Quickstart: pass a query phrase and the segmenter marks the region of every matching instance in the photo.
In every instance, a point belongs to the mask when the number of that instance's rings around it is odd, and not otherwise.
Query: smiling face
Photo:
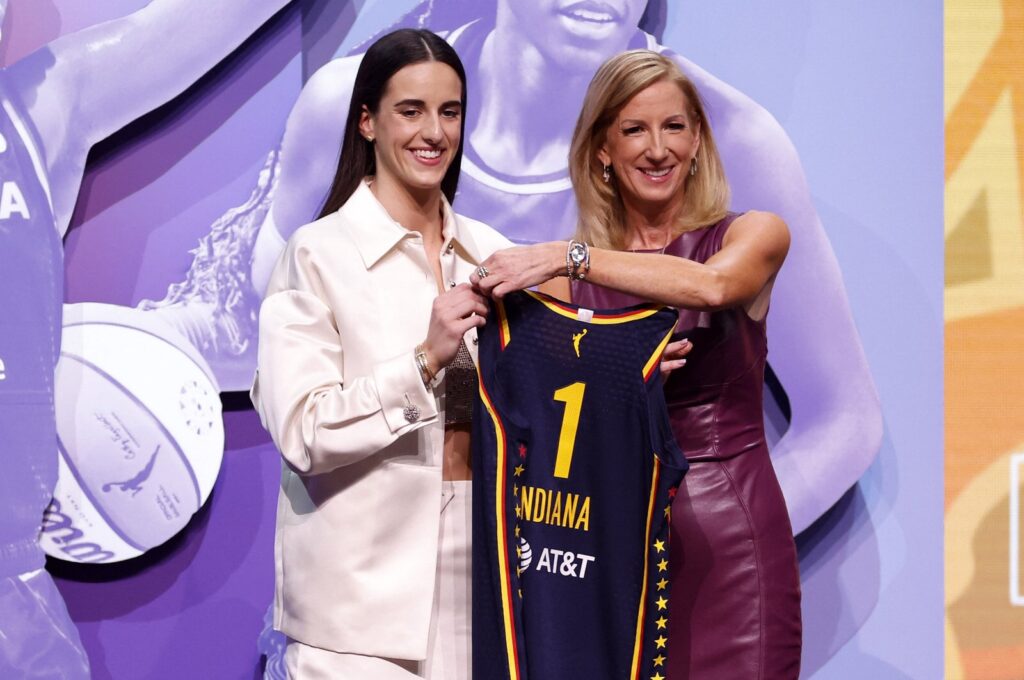
[[[376,112],[371,112],[364,108],[359,125],[360,132],[364,137],[373,139],[376,165],[376,181],[383,185],[400,186],[412,194],[440,190],[441,183],[459,148],[461,137],[462,106],[461,101],[462,83],[457,73],[449,65],[435,61],[429,61],[409,65],[396,72],[389,80]]]
[[[607,130],[604,143],[596,154],[602,165],[611,166],[617,187],[625,206],[645,213],[681,209],[684,201],[684,190],[692,159],[696,156],[700,141],[700,131],[688,101],[679,86],[670,80],[661,80],[640,91],[626,103]]]
[[[503,16],[513,18],[521,33],[551,60],[562,68],[588,70],[588,76],[609,55],[624,50],[635,33],[648,0],[502,0],[499,4],[499,22]]]

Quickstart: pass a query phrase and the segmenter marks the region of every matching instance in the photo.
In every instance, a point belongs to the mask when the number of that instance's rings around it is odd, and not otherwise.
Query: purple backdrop
[[[941,422],[934,394],[941,394],[941,345],[934,298],[941,290],[941,241],[928,230],[941,211],[941,99],[941,5],[894,11],[879,3],[829,10],[808,1],[768,11],[728,2],[711,10],[697,3],[612,2],[621,32],[585,50],[538,20],[532,37],[495,23],[489,3],[435,2],[432,13],[413,2],[294,2],[180,95],[139,116],[92,147],[66,237],[66,302],[99,301],[144,308],[170,323],[205,355],[225,390],[243,388],[252,372],[252,315],[259,298],[256,290],[284,237],[314,214],[336,155],[333,111],[342,119],[357,46],[396,20],[452,31],[470,75],[469,165],[456,208],[523,239],[561,237],[571,228],[572,208],[565,181],[565,148],[581,93],[609,44],[665,45],[705,92],[734,190],[734,206],[772,209],[788,219],[795,244],[773,301],[770,359],[778,379],[768,423],[776,440],[773,455],[799,536],[805,594],[805,677],[938,677],[941,665],[941,471],[909,478],[911,466],[940,468]],[[135,560],[115,565],[50,564],[90,658],[94,677],[254,677],[260,673],[257,642],[272,589],[272,538],[280,459],[241,394],[226,394],[226,441],[222,474],[208,503],[179,537]],[[70,0],[12,1],[5,21],[0,56],[8,66],[59,37],[144,8],[144,0],[105,0],[85,6]],[[492,30],[554,46],[548,56],[564,68],[546,75],[507,69],[495,80],[483,79],[479,41]],[[889,201],[875,174],[896,166],[909,194]],[[883,135],[892,119],[921,124],[880,144],[858,143],[859,131]],[[909,662],[887,638],[892,631],[929,653]],[[857,26],[864,41],[834,43],[846,26]],[[910,519],[911,507],[936,507],[934,519]],[[302,106],[301,93],[333,103],[325,109]],[[770,27],[778,45],[769,50],[759,36]],[[899,216],[900,234],[884,229],[889,214]],[[528,14],[536,3],[520,2],[515,11]],[[901,341],[889,338],[898,323]],[[923,624],[912,612],[929,612]],[[656,38],[635,31],[637,22]]]

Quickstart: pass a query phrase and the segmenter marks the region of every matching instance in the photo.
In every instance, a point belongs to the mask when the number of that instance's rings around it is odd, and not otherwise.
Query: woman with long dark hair
[[[276,584],[274,626],[289,637],[284,663],[290,677],[410,678],[468,678],[470,658],[470,510],[469,421],[475,386],[475,329],[484,323],[485,301],[465,282],[482,260],[509,242],[483,224],[456,215],[451,208],[459,177],[466,100],[465,71],[449,44],[428,31],[407,29],[386,35],[369,48],[357,72],[335,179],[320,219],[295,231],[277,264],[260,313],[259,359],[253,401],[284,458],[275,545]]]

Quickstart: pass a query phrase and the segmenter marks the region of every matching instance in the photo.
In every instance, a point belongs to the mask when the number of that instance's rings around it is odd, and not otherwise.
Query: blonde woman
[[[540,284],[545,291],[590,308],[615,308],[646,299],[678,307],[681,315],[677,339],[666,351],[664,368],[672,370],[665,387],[673,431],[691,466],[672,506],[672,569],[668,656],[668,678],[798,678],[801,647],[800,586],[796,551],[786,506],[770,460],[762,416],[762,393],[767,351],[766,322],[772,286],[789,249],[789,230],[777,215],[754,211],[738,215],[727,212],[729,191],[707,116],[695,86],[670,59],[649,50],[633,50],[612,58],[601,67],[590,84],[573,137],[570,171],[580,210],[576,239],[501,250],[483,263],[489,275],[472,281],[485,293],[499,297],[509,291]]]

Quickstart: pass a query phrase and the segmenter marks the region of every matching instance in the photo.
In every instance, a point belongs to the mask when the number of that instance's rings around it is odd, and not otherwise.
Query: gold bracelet
[[[415,346],[415,360],[425,385],[429,385],[435,380],[435,375],[430,369],[425,350],[421,343]]]

